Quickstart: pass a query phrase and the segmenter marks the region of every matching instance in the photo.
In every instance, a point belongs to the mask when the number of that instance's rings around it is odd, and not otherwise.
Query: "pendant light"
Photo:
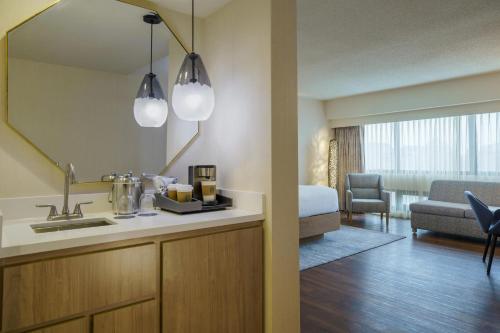
[[[208,119],[211,115],[215,106],[215,100],[214,91],[200,55],[195,53],[194,48],[194,0],[192,0],[192,53],[186,55],[178,75],[173,89],[172,100],[172,106],[179,119],[190,121],[203,121]]]
[[[168,113],[168,105],[161,86],[153,72],[153,25],[156,25],[162,22],[161,17],[157,14],[148,14],[143,17],[143,22],[150,24],[151,28],[150,59],[150,73],[146,74],[140,86],[134,102],[134,117],[137,123],[142,127],[161,127],[166,121]]]

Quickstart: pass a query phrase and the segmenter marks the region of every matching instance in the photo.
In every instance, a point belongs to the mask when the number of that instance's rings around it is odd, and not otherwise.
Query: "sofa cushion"
[[[353,198],[362,199],[380,199],[380,193],[379,189],[375,188],[350,188],[353,193]]]
[[[353,199],[352,202],[352,207],[353,211],[358,212],[384,212],[385,210],[385,202],[381,200],[375,199]]]
[[[353,198],[358,199],[380,199],[381,180],[381,176],[377,174],[362,174],[356,173],[354,174],[348,174],[346,177],[346,188],[351,190],[353,194]]]
[[[469,207],[470,208],[465,211],[465,217],[467,218],[474,219],[476,218],[471,208]],[[491,206],[487,207],[493,212],[494,212],[499,209],[500,209],[500,207]]]
[[[349,174],[348,177],[349,183],[351,188],[374,188],[379,189],[380,185],[380,175],[374,174]]]
[[[471,207],[466,204],[447,202],[443,201],[429,200],[422,201],[410,204],[410,208],[411,212],[439,215],[445,216],[465,218],[465,211]]]
[[[466,203],[464,195],[465,187],[465,182],[461,181],[436,180],[432,182],[429,195],[429,200],[445,202]]]
[[[432,182],[429,195],[430,200],[450,202],[461,203],[468,203],[465,198],[464,191],[470,191],[486,204],[493,206],[500,206],[500,182],[463,181],[451,180],[436,180]]]

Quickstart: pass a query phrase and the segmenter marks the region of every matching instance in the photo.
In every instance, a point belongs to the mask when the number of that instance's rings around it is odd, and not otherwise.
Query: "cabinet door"
[[[156,295],[156,255],[155,244],[144,245],[87,254],[53,259],[7,267],[4,270],[3,291],[3,329],[7,331],[63,318],[120,303],[142,299]]]
[[[262,228],[258,227],[163,243],[162,274],[162,329],[164,333],[185,332],[211,332],[215,333],[234,332],[244,332],[255,333],[262,332]]]
[[[156,309],[156,300],[151,300],[145,302],[132,305],[103,313],[98,314],[94,316],[93,325],[93,333],[153,333],[158,332],[159,324],[155,313]]]
[[[88,322],[86,318],[77,319],[58,324],[57,324],[40,329],[34,331],[30,331],[30,333],[69,333],[67,332],[76,333],[88,333],[88,325],[87,327]]]

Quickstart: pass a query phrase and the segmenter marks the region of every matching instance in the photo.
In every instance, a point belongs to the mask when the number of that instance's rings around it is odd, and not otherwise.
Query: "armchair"
[[[385,212],[386,216],[386,224],[389,224],[390,210],[390,192],[384,190],[382,176],[375,174],[366,174],[354,173],[352,174],[347,174],[345,183],[346,191],[346,209],[349,221],[352,221],[352,213],[381,213],[381,220]]]

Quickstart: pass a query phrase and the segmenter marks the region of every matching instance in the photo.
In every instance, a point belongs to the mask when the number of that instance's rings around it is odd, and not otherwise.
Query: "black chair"
[[[490,273],[493,258],[495,254],[495,250],[498,236],[500,235],[500,209],[493,212],[489,209],[487,205],[480,201],[475,195],[468,191],[465,191],[464,193],[470,204],[475,216],[477,221],[480,225],[483,231],[488,235],[484,252],[483,257],[483,262],[485,262],[486,256],[491,243],[490,255],[488,263],[487,272],[488,276]]]

